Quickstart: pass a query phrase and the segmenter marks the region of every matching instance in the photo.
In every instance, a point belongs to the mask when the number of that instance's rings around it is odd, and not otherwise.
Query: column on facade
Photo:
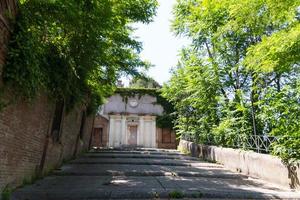
[[[126,117],[127,116],[123,115],[121,117],[121,132],[120,136],[121,136],[120,140],[122,144],[126,145],[128,144],[127,131],[126,121]]]
[[[109,142],[109,147],[113,147],[114,146],[113,142],[114,144],[114,131],[115,133],[114,127],[115,129],[114,124],[115,120],[113,115],[110,115],[109,118],[110,118],[109,123],[109,139],[108,144]]]
[[[144,133],[145,135],[144,130],[144,118],[145,117],[141,116],[139,118],[139,125],[137,136],[138,146],[144,146]]]
[[[152,146],[153,148],[157,147],[156,138],[156,117],[154,116],[152,116]]]

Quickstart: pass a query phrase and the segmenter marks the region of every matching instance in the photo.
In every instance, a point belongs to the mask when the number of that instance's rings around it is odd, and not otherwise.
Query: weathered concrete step
[[[246,178],[246,176],[242,176],[238,174],[219,168],[217,164],[215,168],[211,163],[202,163],[202,165],[197,168],[193,167],[171,166],[156,166],[154,167],[150,165],[124,165],[96,164],[92,165],[86,164],[69,164],[64,166],[58,170],[54,171],[54,175],[65,176],[85,176],[103,176],[107,175],[114,176],[119,176],[123,175],[130,176],[172,176],[195,177],[200,177],[223,178]]]
[[[174,199],[232,199],[267,199],[265,200],[274,199],[299,199],[299,196],[293,195],[292,196],[288,193],[279,193],[277,192],[273,194],[269,193],[267,194],[263,194],[252,192],[218,191],[211,191],[177,190],[151,190],[153,191],[145,190],[134,191],[122,190],[107,191],[91,190],[73,190],[71,189],[67,191],[62,190],[49,193],[42,191],[35,191],[34,195],[30,192],[19,193],[15,193],[11,199],[12,200],[91,200],[114,199]]]
[[[92,176],[72,177],[51,176],[39,181],[33,185],[22,188],[13,193],[13,200],[55,200],[70,199],[74,200],[117,199],[142,199],[166,198],[176,196],[194,198],[216,198],[239,199],[273,199],[280,198],[285,199],[289,198],[300,199],[300,193],[295,193],[274,187],[264,185],[254,181],[248,180],[222,179],[207,178],[187,177],[183,178],[179,177],[133,177],[119,176],[112,177]]]
[[[128,151],[132,151],[147,152],[145,151],[152,152],[171,152],[180,153],[180,151],[176,149],[167,149],[151,148],[142,148],[134,147],[136,148],[132,147],[134,148],[127,147],[129,148],[123,147],[125,148],[111,148],[95,149],[91,151],[119,151],[125,152]]]
[[[193,166],[190,164],[186,163],[162,162],[141,162],[123,161],[95,161],[87,160],[85,161],[72,161],[69,163],[80,164],[112,164],[116,165],[123,164],[143,165],[152,165],[169,166]]]
[[[147,155],[158,155],[173,156],[177,156],[179,155],[184,156],[184,154],[172,153],[168,153],[152,152],[138,152],[140,151],[136,152],[135,151],[127,152],[120,152],[122,151],[118,152],[117,151],[113,152],[110,152],[106,151],[108,152],[89,152],[89,154],[103,154],[101,155],[105,154],[103,155],[108,154],[121,154],[125,155],[130,154]]]
[[[178,160],[172,159],[150,159],[144,158],[146,159],[138,158],[110,158],[90,157],[82,157],[77,159],[69,162],[72,164],[94,164],[92,165],[98,164],[102,164],[119,165],[123,164],[134,165],[142,165],[173,166],[187,166],[200,167],[204,165],[204,164],[208,167],[219,168],[223,168],[223,166],[218,164],[205,162],[206,161],[192,160],[182,160],[176,159]]]
[[[142,165],[154,165],[173,166],[191,166],[192,163],[197,164],[198,162],[196,161],[188,160],[184,160],[164,159],[151,159],[131,158],[96,158],[98,157],[90,158],[86,157],[82,157],[77,159],[70,162],[70,163],[79,164],[123,164]]]
[[[228,179],[241,178],[240,176],[232,174],[225,174],[221,175],[211,174],[204,174],[192,172],[164,172],[156,171],[136,172],[132,171],[122,172],[117,171],[113,172],[112,171],[98,172],[65,172],[55,171],[54,170],[53,175],[58,176],[129,176],[168,176],[187,177],[200,177],[213,178]],[[247,176],[243,176],[241,177],[245,177]]]
[[[172,155],[154,154],[117,154],[118,153],[112,154],[106,154],[98,153],[100,154],[94,153],[88,153],[84,155],[84,157],[95,158],[135,158],[152,159],[171,159],[188,160],[192,160],[196,161],[199,160],[198,158],[181,155]]]
[[[136,154],[153,155],[185,155],[181,153],[176,151],[138,151],[134,150],[130,151],[107,150],[100,150],[96,151],[91,151],[88,153],[97,154]]]

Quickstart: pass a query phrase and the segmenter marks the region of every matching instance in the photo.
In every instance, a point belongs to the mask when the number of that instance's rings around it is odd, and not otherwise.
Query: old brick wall
[[[83,129],[83,134],[81,139],[80,136],[80,129],[82,121],[82,114],[84,109],[79,107],[68,113],[65,113],[63,120],[60,141],[55,142],[51,139],[53,138],[49,138],[45,165],[44,172],[48,171],[59,166],[63,162],[71,159],[78,155],[83,151],[88,150],[89,144],[92,128],[93,118],[92,116],[88,116],[85,121]]]
[[[44,157],[43,173],[47,172],[59,166],[64,160],[68,160],[79,154],[83,151],[88,149],[92,128],[93,120],[92,116],[87,117],[84,124],[82,138],[77,139],[79,136],[82,119],[81,121],[83,107],[75,109],[69,113],[65,113],[62,121],[62,125],[60,141],[54,142],[50,134],[51,127],[54,114],[54,103],[50,101],[45,95],[41,95],[31,103],[21,102],[14,103],[4,108],[0,113],[0,192],[5,186],[14,187],[20,185],[25,180],[29,180],[40,172],[41,164]]]
[[[178,141],[176,139],[176,135],[174,131],[172,129],[168,128],[158,128],[156,129],[157,139],[157,144],[158,148],[169,149],[176,149],[178,144]]]
[[[108,137],[109,120],[101,116],[97,116],[95,119],[94,124],[94,128],[92,138],[92,146],[95,147],[107,147],[108,145],[109,135]],[[102,130],[102,134],[100,136],[100,132],[99,128],[100,129]],[[100,138],[101,137],[103,138]]]
[[[80,106],[68,113],[65,112],[62,119],[61,138],[57,143],[53,141],[51,135],[52,122],[54,115],[55,107],[55,103],[49,100],[45,94],[42,94],[30,102],[22,100],[14,101],[15,95],[12,88],[10,91],[5,90],[5,93],[0,95],[1,99],[10,103],[0,110],[0,193],[7,186],[12,188],[21,185],[25,180],[29,180],[41,172],[46,172],[60,165],[63,160],[68,160],[83,151],[88,150],[93,123],[93,116],[88,116],[84,122],[82,138],[78,138],[82,121],[82,112],[86,107]],[[16,16],[17,5],[16,0],[0,0],[0,90],[3,86],[2,79],[2,75],[9,38],[11,27],[9,23],[11,17]]]
[[[9,186],[13,186],[21,184],[24,178],[32,176],[38,170],[43,151],[43,147],[46,135],[47,135],[53,112],[53,106],[45,96],[42,95],[31,103],[21,102],[5,107],[0,113],[0,191],[8,184]]]

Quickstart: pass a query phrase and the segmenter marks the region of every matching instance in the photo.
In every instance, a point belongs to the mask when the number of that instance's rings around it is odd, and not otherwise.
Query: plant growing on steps
[[[6,186],[2,191],[1,195],[1,199],[4,200],[9,200],[12,192],[13,192],[13,189],[9,188],[11,187]]]
[[[169,197],[175,199],[179,199],[184,198],[184,196],[183,192],[175,190],[173,192],[172,190],[169,194]]]

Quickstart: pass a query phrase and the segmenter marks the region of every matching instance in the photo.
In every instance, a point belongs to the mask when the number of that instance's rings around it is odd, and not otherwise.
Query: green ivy
[[[176,123],[177,133],[195,142],[225,146],[231,146],[235,143],[234,138],[241,138],[242,148],[245,147],[246,139],[248,135],[275,136],[280,139],[272,146],[273,154],[277,155],[287,164],[298,162],[300,158],[299,93],[299,82],[300,72],[299,68],[300,52],[300,20],[299,0],[279,1],[225,0],[178,0],[173,10],[174,16],[172,23],[173,32],[178,35],[187,37],[192,42],[182,49],[181,58],[176,67],[169,82],[162,87],[163,95],[174,104],[177,115]]]
[[[64,99],[70,111],[76,104],[86,104],[93,113],[104,100],[113,93],[116,81],[121,74],[138,74],[138,68],[148,67],[148,63],[142,61],[138,56],[141,49],[141,43],[133,39],[131,24],[138,22],[146,23],[150,22],[155,13],[157,5],[156,0],[134,0],[129,2],[106,0],[72,0],[68,1],[60,0],[21,0],[19,4],[18,14],[15,20],[14,29],[8,48],[7,62],[4,67],[3,78],[6,87],[12,88],[18,96],[31,100],[41,91],[46,92],[53,99]]]

